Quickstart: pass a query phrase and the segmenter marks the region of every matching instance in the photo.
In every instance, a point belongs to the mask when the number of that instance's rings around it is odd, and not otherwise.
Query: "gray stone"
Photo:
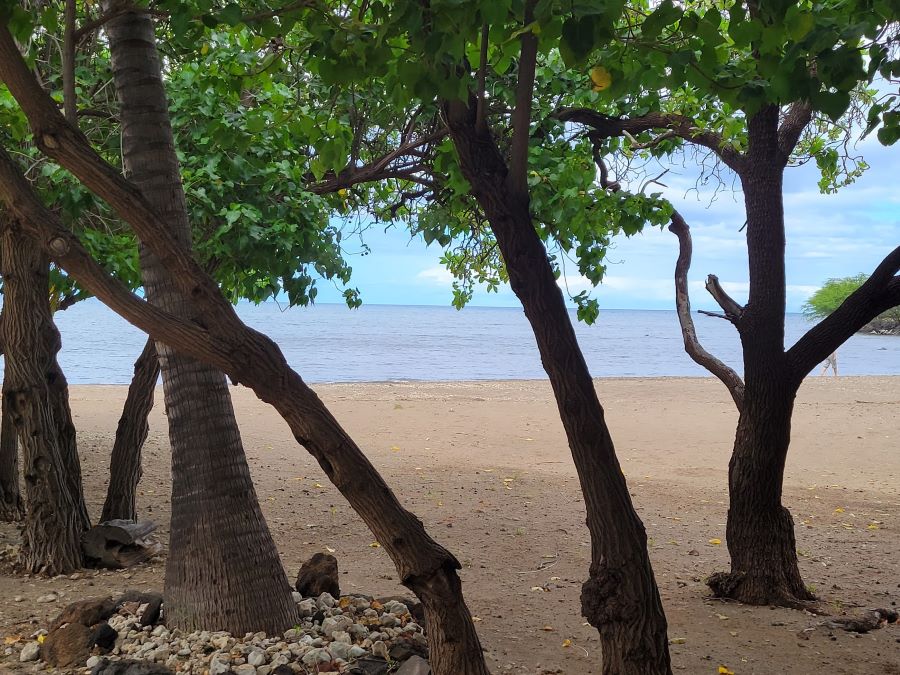
[[[402,664],[400,668],[396,671],[396,675],[431,675],[432,671],[430,664],[424,659],[418,656],[412,656]]]
[[[86,667],[92,669],[101,662],[101,657],[94,655],[89,658],[86,663]]]
[[[53,593],[43,595],[39,596],[36,600],[37,603],[49,603],[54,602],[58,599],[57,595]]]
[[[324,648],[313,648],[303,656],[302,661],[305,665],[311,666],[320,663],[324,663],[332,660],[328,650]]]
[[[327,592],[322,592],[319,596],[317,600],[317,605],[319,609],[332,608],[336,603],[335,598],[331,594]]]
[[[317,601],[313,598],[307,598],[298,603],[298,608],[301,618],[311,617],[317,611]]]
[[[223,660],[218,658],[214,658],[210,661],[209,668],[209,675],[222,675],[230,670],[230,664],[227,660]]]
[[[233,669],[233,671],[236,675],[257,675],[256,667],[248,664],[242,664]]]
[[[341,642],[332,642],[328,648],[331,654],[335,658],[339,658],[346,661],[350,658],[351,645]]]
[[[349,656],[352,659],[356,659],[360,658],[364,656],[368,653],[366,649],[357,645],[353,645],[350,649]]]
[[[340,616],[325,618],[322,624],[322,634],[327,637],[332,638],[336,632],[340,632],[347,631],[348,628],[354,624],[351,618],[342,615]]]
[[[266,656],[264,652],[258,649],[254,649],[248,654],[247,659],[248,664],[252,665],[256,667],[266,664]]]
[[[30,662],[38,660],[40,649],[40,644],[36,642],[32,642],[25,645],[22,650],[19,658],[20,662]]]

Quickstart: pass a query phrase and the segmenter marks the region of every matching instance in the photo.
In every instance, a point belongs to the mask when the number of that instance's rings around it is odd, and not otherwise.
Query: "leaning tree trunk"
[[[749,144],[741,179],[745,198],[750,290],[748,302],[737,323],[744,355],[745,389],[729,472],[730,503],[727,521],[727,543],[731,559],[731,573],[712,575],[708,581],[715,594],[751,604],[795,606],[816,599],[805,587],[800,575],[791,513],[781,504],[784,467],[789,446],[793,405],[802,377],[798,377],[784,351],[784,324],[786,303],[785,240],[783,201],[783,167],[778,142],[778,106],[768,106],[748,120]]]
[[[461,168],[488,219],[504,259],[511,286],[521,302],[533,330],[544,368],[548,374],[584,495],[592,554],[589,577],[582,587],[582,613],[599,632],[603,655],[602,673],[609,675],[665,675],[671,672],[666,619],[648,555],[646,531],[633,506],[593,382],[579,346],[570,317],[544,247],[531,218],[527,196],[512,192],[508,186],[506,165],[488,131],[475,125],[474,107],[449,102],[447,108],[450,132],[460,159]]]
[[[80,538],[86,527],[80,485],[76,494],[72,495],[65,446],[69,439],[59,439],[58,401],[52,389],[58,370],[54,348],[58,343],[58,334],[52,320],[49,301],[48,260],[33,241],[16,230],[16,224],[8,224],[2,235],[4,291],[3,343],[5,347],[4,412],[14,423],[23,452],[26,506],[20,561],[28,572],[52,575],[70,572],[82,566]]]
[[[240,635],[257,630],[275,634],[296,623],[298,615],[281,561],[263,517],[249,472],[224,373],[180,354],[160,342],[158,348],[172,451],[172,497],[170,539],[165,585],[167,623],[182,630],[217,629]],[[170,227],[185,249],[190,249],[191,235],[176,155],[152,21],[147,14],[127,12],[106,23],[114,78],[119,102],[125,170]],[[144,287],[150,302],[180,317],[191,318],[190,302],[182,295],[158,258],[144,247],[141,254]]]
[[[153,339],[148,339],[143,350],[134,365],[134,374],[117,428],[110,460],[110,476],[106,499],[102,511],[101,522],[115,519],[136,520],[136,490],[142,474],[141,461],[142,449],[149,431],[148,417],[152,409],[156,384],[160,373],[159,360]]]
[[[18,454],[18,445],[16,433],[11,414],[7,409],[7,399],[4,395],[0,401],[2,408],[0,420],[0,521],[7,522],[18,522],[24,517],[24,508],[21,498],[19,483]],[[2,325],[2,317],[0,317],[0,325]]]

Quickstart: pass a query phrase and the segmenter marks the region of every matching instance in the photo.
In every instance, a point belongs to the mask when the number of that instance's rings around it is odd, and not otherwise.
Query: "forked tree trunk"
[[[58,371],[53,347],[58,344],[58,334],[52,320],[49,301],[48,260],[32,240],[18,232],[12,223],[2,233],[4,292],[3,342],[5,347],[4,412],[10,416],[15,426],[23,453],[26,510],[20,561],[27,572],[52,575],[70,572],[82,566],[80,538],[85,529],[80,484],[76,495],[72,495],[65,453],[68,440],[59,438],[61,423],[57,420],[59,399],[52,390]]]
[[[10,413],[7,409],[7,399],[5,395],[0,402],[2,408],[0,420],[0,521],[7,522],[18,522],[24,517],[24,507],[21,497],[19,484],[18,445],[15,427]]]
[[[180,355],[161,342],[158,347],[172,450],[172,512],[165,586],[167,624],[185,630],[226,630],[238,635],[258,631],[277,634],[297,622],[298,613],[285,572],[257,501],[234,414],[225,376],[214,368]],[[171,128],[152,21],[147,14],[127,12],[106,23],[119,104],[125,169],[186,250],[191,247],[191,235]],[[149,301],[180,317],[191,318],[191,307],[157,257],[142,247],[141,258],[144,285]]]
[[[645,529],[633,506],[593,382],[575,336],[574,329],[543,244],[534,228],[527,199],[507,189],[507,167],[487,129],[476,128],[473,107],[450,102],[447,107],[450,132],[459,156],[462,170],[488,219],[502,253],[512,288],[523,306],[534,333],[545,371],[550,380],[584,495],[592,555],[588,579],[582,587],[582,613],[599,632],[603,656],[602,672],[608,675],[665,675],[671,672],[666,619],[648,555]]]
[[[136,520],[136,490],[142,474],[141,462],[142,450],[149,431],[148,417],[152,409],[156,384],[160,373],[159,360],[153,340],[148,338],[144,348],[134,365],[134,374],[117,428],[110,460],[110,479],[100,522],[116,519]]]

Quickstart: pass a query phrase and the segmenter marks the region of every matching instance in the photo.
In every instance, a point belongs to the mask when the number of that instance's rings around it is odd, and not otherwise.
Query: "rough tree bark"
[[[0,77],[8,86],[32,124],[38,146],[77,176],[86,186],[107,201],[115,211],[162,260],[182,293],[191,298],[203,325],[170,314],[137,298],[112,278],[93,260],[77,239],[43,206],[10,157],[0,148],[0,197],[60,265],[87,290],[143,331],[181,351],[225,370],[234,381],[250,386],[260,399],[272,405],[286,421],[298,442],[314,456],[330,480],[358,513],[394,562],[401,582],[417,595],[425,607],[430,660],[435,675],[485,675],[488,671],[472,618],[462,596],[457,570],[462,566],[454,556],[428,536],[420,520],[403,507],[370,462],[299,375],[291,369],[275,343],[243,324],[211,278],[178,243],[142,193],[90,149],[83,136],[63,121],[54,102],[41,89],[21,57],[9,32],[0,26]]]
[[[134,374],[117,428],[110,459],[110,477],[100,522],[116,519],[137,520],[136,490],[142,474],[141,461],[142,449],[149,431],[148,417],[152,409],[155,389],[160,373],[159,359],[153,339],[149,337],[134,366]]]
[[[521,302],[535,336],[545,371],[549,377],[584,495],[592,552],[588,581],[584,582],[581,598],[583,614],[599,632],[603,655],[602,672],[611,675],[666,674],[671,672],[666,619],[648,555],[645,529],[633,506],[593,382],[579,346],[561,290],[557,284],[548,256],[531,218],[527,190],[516,176],[525,172],[524,157],[513,155],[519,165],[515,176],[502,157],[486,125],[477,123],[476,103],[447,102],[444,107],[450,133],[459,157],[461,168],[489,222],[503,256],[512,289]],[[527,118],[524,124],[524,139],[528,139]]]
[[[83,501],[79,484],[77,494],[72,494],[65,453],[68,439],[59,437],[58,402],[52,390],[58,373],[54,348],[58,343],[58,332],[53,324],[49,301],[48,258],[35,243],[11,222],[4,223],[0,241],[4,283],[3,342],[5,349],[4,412],[13,422],[22,448],[26,506],[20,562],[27,572],[51,575],[68,573],[82,566],[80,538],[87,525],[83,518]]]
[[[19,483],[18,450],[18,444],[16,432],[11,415],[6,408],[7,399],[4,395],[0,399],[0,521],[7,522],[19,522],[24,516],[24,505],[22,501]],[[0,355],[3,355],[2,329],[3,313],[0,309]],[[2,261],[0,261],[0,268],[2,268]]]
[[[164,591],[168,624],[183,630],[226,630],[238,635],[250,632],[278,633],[296,623],[298,615],[281,561],[261,512],[248,467],[224,373],[179,353],[161,342],[157,346],[162,374],[172,453],[172,494],[170,540]],[[124,164],[127,173],[168,225],[168,229],[186,252],[191,248],[191,234],[171,128],[152,20],[146,13],[124,12],[106,24],[113,74],[119,100]],[[142,281],[150,302],[180,317],[192,318],[190,302],[181,294],[156,254],[141,246]]]

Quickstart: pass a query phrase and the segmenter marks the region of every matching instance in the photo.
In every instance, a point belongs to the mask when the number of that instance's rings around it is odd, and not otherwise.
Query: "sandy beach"
[[[600,673],[597,633],[580,618],[578,600],[590,553],[579,486],[548,384],[538,381],[316,385],[315,389],[376,465],[403,502],[462,563],[463,587],[494,673]],[[900,625],[859,636],[819,626],[823,618],[792,610],[747,607],[711,600],[703,580],[710,572],[728,568],[725,535],[727,468],[737,414],[725,388],[713,378],[601,379],[596,383],[631,491],[650,538],[652,559],[669,620],[673,668],[686,673],[716,673],[721,664],[738,675],[785,673],[900,673]],[[795,518],[802,574],[833,614],[897,604],[900,591],[900,376],[896,377],[810,377],[802,387],[796,404],[784,499]],[[273,410],[239,387],[232,391],[258,495],[291,581],[303,560],[329,547],[339,559],[343,592],[405,594],[383,549],[371,547],[372,536]],[[0,577],[0,633],[23,634],[45,625],[66,602],[130,588],[162,590],[162,563],[120,572],[89,573],[78,580]],[[105,493],[109,452],[126,389],[118,386],[75,386],[71,394],[82,457],[86,497],[93,517],[98,516]],[[159,521],[162,542],[167,542],[169,454],[160,390],[151,420],[138,506],[142,517]],[[35,604],[35,598],[52,590],[62,595],[57,604]],[[2,525],[0,545],[16,541],[15,527]],[[0,672],[20,664],[0,661]]]

